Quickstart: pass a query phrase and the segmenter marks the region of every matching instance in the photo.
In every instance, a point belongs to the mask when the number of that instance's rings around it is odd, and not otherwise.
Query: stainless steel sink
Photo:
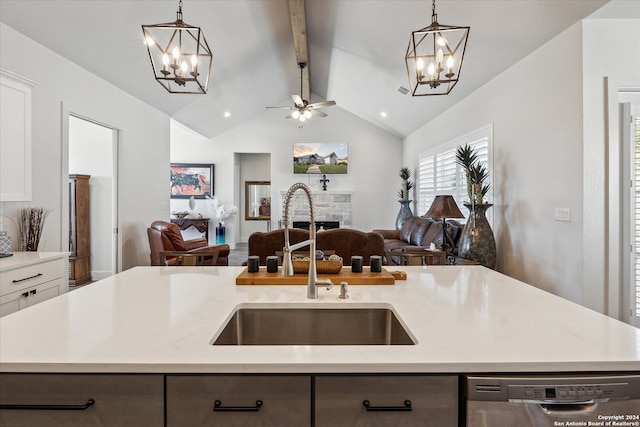
[[[260,307],[239,307],[234,312],[219,334],[212,339],[212,345],[415,345],[414,341],[390,307],[279,307],[270,308]]]

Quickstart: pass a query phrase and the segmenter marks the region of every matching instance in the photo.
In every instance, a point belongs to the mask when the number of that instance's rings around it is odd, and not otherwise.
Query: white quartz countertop
[[[0,258],[0,272],[7,271],[15,268],[19,268],[39,263],[61,258],[66,258],[69,254],[69,252],[44,252],[31,251],[27,252],[14,252],[12,256]]]
[[[138,267],[36,305],[0,319],[0,372],[129,372],[152,373],[349,373],[395,372],[418,373],[617,371],[640,371],[640,330],[628,325],[483,267],[475,266],[399,267],[407,272],[408,280],[391,285],[350,286],[350,300],[340,300],[338,285],[329,291],[319,288],[319,300],[307,300],[305,286],[235,286],[235,277],[244,270],[240,267]],[[340,306],[373,304],[392,307],[417,341],[416,345],[380,346],[211,346],[210,342],[238,305],[269,305],[274,303],[288,305]]]

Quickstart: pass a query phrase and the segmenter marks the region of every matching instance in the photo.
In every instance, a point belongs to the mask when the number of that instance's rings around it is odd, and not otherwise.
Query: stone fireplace
[[[315,221],[320,222],[338,221],[340,228],[351,228],[351,214],[352,210],[351,203],[352,192],[336,191],[312,191],[312,197],[314,202],[315,212]],[[297,191],[293,196],[290,202],[289,215],[289,219],[290,227],[295,220],[309,222],[309,209],[306,195],[301,191]],[[280,191],[282,205],[286,191]]]

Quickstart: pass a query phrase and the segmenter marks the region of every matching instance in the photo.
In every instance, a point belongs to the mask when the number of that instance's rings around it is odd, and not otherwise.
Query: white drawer
[[[67,265],[64,259],[57,259],[39,263],[4,271],[0,275],[0,295],[5,295],[9,293],[16,292],[26,288],[30,288],[35,286],[64,276],[68,274],[66,270]]]

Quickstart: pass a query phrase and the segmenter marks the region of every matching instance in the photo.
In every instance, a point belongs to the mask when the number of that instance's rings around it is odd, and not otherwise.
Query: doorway
[[[69,114],[69,130],[68,171],[70,175],[74,174],[89,175],[89,216],[90,262],[91,280],[96,281],[110,276],[118,272],[117,235],[117,215],[118,209],[117,202],[118,198],[117,189],[118,153],[118,130],[75,115]]]

